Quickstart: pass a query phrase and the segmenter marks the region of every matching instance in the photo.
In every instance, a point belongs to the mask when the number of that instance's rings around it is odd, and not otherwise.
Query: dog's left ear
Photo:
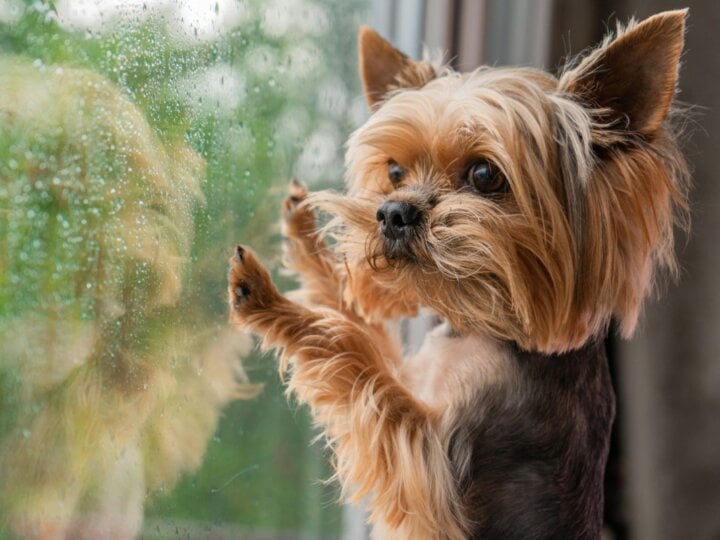
[[[388,92],[401,88],[420,88],[436,76],[435,68],[428,62],[416,62],[395,48],[375,31],[366,26],[361,26],[359,33],[359,67],[364,93],[368,104],[372,110],[377,109],[380,105]]]
[[[612,123],[614,128],[621,127],[646,136],[652,136],[662,125],[669,111],[676,87],[680,57],[683,49],[685,21],[688,9],[660,13],[630,27],[613,40],[590,53],[578,66],[561,76],[559,90],[575,95],[587,106],[595,110],[601,121]]]

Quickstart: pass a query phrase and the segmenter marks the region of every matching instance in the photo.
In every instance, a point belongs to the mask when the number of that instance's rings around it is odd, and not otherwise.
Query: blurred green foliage
[[[36,417],[71,386],[75,371],[101,365],[105,377],[121,372],[124,386],[161,383],[142,374],[154,365],[182,383],[175,361],[215,343],[226,324],[225,277],[228,253],[235,242],[251,243],[269,262],[277,260],[277,218],[284,187],[300,161],[311,183],[340,183],[342,171],[342,141],[352,127],[353,98],[358,94],[354,58],[356,28],[365,3],[361,0],[297,0],[289,3],[248,0],[236,4],[242,14],[235,24],[209,37],[178,32],[178,17],[169,8],[153,10],[151,2],[137,15],[83,28],[64,19],[51,2],[12,3],[17,14],[0,21],[0,341],[0,452],[15,449]],[[336,537],[340,521],[334,489],[318,482],[330,474],[319,444],[309,445],[314,435],[306,412],[287,405],[272,360],[254,354],[244,360],[251,381],[266,384],[259,397],[233,402],[226,408],[200,468],[183,476],[178,483],[146,480],[148,492],[145,536],[158,535],[164,521],[242,524],[250,529],[295,531],[296,537]],[[182,402],[191,411],[193,404],[181,390],[174,390],[163,404]],[[190,336],[183,348],[177,336]],[[50,439],[46,451],[55,451]]]

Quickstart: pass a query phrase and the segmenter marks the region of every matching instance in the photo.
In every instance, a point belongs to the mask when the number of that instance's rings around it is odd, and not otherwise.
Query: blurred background
[[[356,35],[359,24],[371,24],[407,54],[419,58],[424,48],[445,53],[446,62],[463,71],[482,65],[530,65],[556,71],[567,58],[600,41],[614,23],[672,8],[691,8],[678,98],[691,106],[685,148],[694,171],[691,233],[677,240],[683,274],[648,306],[639,332],[631,342],[607,340],[620,404],[607,480],[607,536],[619,539],[720,539],[720,290],[715,282],[720,266],[720,188],[713,175],[720,122],[720,4],[712,0],[675,3],[658,0],[75,0],[42,1],[0,0],[0,538],[366,538],[363,511],[338,506],[335,485],[320,482],[331,474],[305,410],[285,401],[273,358],[257,354],[250,338],[228,330],[224,288],[228,250],[238,241],[252,244],[277,270],[279,259],[278,208],[290,175],[298,175],[314,189],[341,185],[343,141],[367,116],[356,73]],[[280,273],[275,277],[287,288],[294,282]]]

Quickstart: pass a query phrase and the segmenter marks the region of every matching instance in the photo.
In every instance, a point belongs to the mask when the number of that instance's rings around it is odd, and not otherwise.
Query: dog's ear
[[[377,109],[387,93],[393,90],[401,88],[420,88],[436,76],[435,70],[429,62],[416,62],[395,48],[372,29],[366,26],[361,26],[359,33],[359,67],[364,93],[368,104],[372,110]]]
[[[613,123],[613,128],[621,127],[649,137],[661,127],[669,111],[676,87],[680,57],[683,49],[685,21],[688,9],[660,13],[630,27],[611,41],[605,43],[582,60],[579,65],[562,76],[559,85],[561,91],[573,94],[598,115],[601,122]]]

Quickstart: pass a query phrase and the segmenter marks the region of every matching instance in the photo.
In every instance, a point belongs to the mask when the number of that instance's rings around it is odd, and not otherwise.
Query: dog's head
[[[343,254],[348,272],[347,298],[369,319],[410,314],[419,306],[427,306],[448,320],[458,332],[482,332],[548,353],[575,348],[606,328],[611,317],[617,317],[622,333],[628,336],[635,327],[642,300],[650,291],[657,267],[675,268],[672,227],[685,203],[686,167],[668,123],[683,43],[685,11],[666,12],[620,30],[556,78],[538,70],[483,68],[465,75],[409,59],[367,27],[360,31],[360,69],[371,118],[351,136],[347,152],[347,195],[317,195],[316,203],[336,216],[337,249]]]

